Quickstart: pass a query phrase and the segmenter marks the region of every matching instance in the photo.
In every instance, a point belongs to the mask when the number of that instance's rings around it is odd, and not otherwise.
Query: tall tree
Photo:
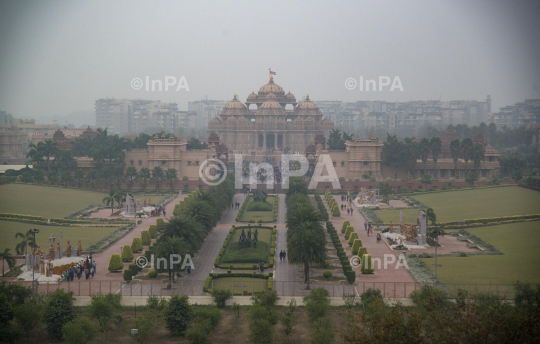
[[[0,257],[2,260],[2,278],[4,275],[4,259],[7,263],[9,268],[11,269],[15,267],[16,261],[15,256],[14,258],[10,252],[9,253],[10,249],[8,248],[7,248],[3,251],[5,252],[0,253]]]
[[[121,164],[116,164],[113,168],[113,173],[114,177],[117,181],[117,188],[120,189],[120,184],[124,176],[124,166]]]
[[[465,162],[465,172],[467,175],[468,171],[468,162],[470,159],[473,146],[473,142],[470,138],[466,138],[461,141],[461,153],[463,158]]]
[[[423,174],[427,174],[426,169],[426,165],[428,160],[430,149],[431,149],[429,140],[426,138],[422,138],[419,144],[419,149],[421,158],[423,163],[424,163],[424,167]]]
[[[159,228],[162,232],[157,241],[162,242],[167,240],[167,238],[178,237],[183,239],[188,246],[189,253],[194,253],[201,247],[205,237],[206,232],[202,225],[195,218],[184,215],[172,217],[163,227]]]
[[[178,179],[176,169],[172,168],[169,168],[169,169],[165,171],[165,178],[169,183],[169,185],[172,192],[174,184]]]
[[[78,187],[81,188],[81,180],[84,179],[85,175],[83,170],[79,168],[74,173],[75,180],[76,178],[78,182]]]
[[[143,191],[145,191],[146,190],[147,182],[151,177],[151,174],[149,169],[144,167],[140,170],[139,176],[142,181]]]
[[[65,187],[67,187],[69,182],[71,182],[73,178],[71,172],[69,171],[63,171],[61,175],[62,184],[63,183],[65,183]]]
[[[394,168],[395,172],[395,179],[397,179],[398,168],[408,163],[405,148],[405,143],[398,141],[397,136],[393,135],[387,134],[387,139],[383,146],[383,161],[385,165]]]
[[[417,160],[420,156],[420,150],[419,143],[415,142],[413,139],[409,138],[405,138],[405,154],[408,164],[408,166],[411,172],[413,179],[416,178],[415,174],[415,170],[417,162]]]
[[[98,172],[94,169],[90,169],[92,170],[89,170],[86,177],[88,181],[89,181],[92,188],[94,188],[95,185],[95,181],[97,181],[99,177]]]
[[[172,255],[180,255],[183,259],[189,252],[189,248],[183,239],[176,236],[168,237],[166,239],[156,243],[157,258],[165,258],[167,263],[167,271],[169,276],[169,280],[168,289],[172,288],[172,282],[174,278],[174,271],[180,271],[181,265],[177,263],[174,267],[170,264]]]
[[[438,156],[440,154],[442,147],[442,142],[441,140],[437,135],[430,140],[430,145],[432,156],[432,158],[434,162],[434,170],[435,178],[439,177],[438,176],[437,166]]]
[[[457,139],[455,139],[450,142],[450,150],[452,158],[454,162],[454,175],[456,179],[459,179],[459,173],[457,167],[457,163],[459,159],[461,151],[460,141]]]
[[[131,191],[134,181],[136,178],[138,174],[136,168],[133,166],[131,166],[126,169],[126,176],[128,179],[128,187],[130,191]]]
[[[111,189],[109,192],[109,196],[104,197],[102,201],[102,202],[106,204],[106,206],[110,206],[111,208],[111,216],[114,212],[114,208],[115,196],[116,193],[115,190]]]
[[[44,141],[38,143],[38,150],[42,153],[45,158],[46,156],[47,166],[47,172],[50,173],[50,157],[58,153],[57,143],[55,142],[51,139]]]
[[[485,160],[485,150],[482,144],[478,143],[476,143],[472,148],[471,152],[470,157],[473,162],[473,163],[477,176],[481,176],[480,170],[481,162]]]
[[[152,178],[157,188],[157,193],[159,193],[159,190],[160,184],[164,177],[164,173],[162,168],[156,165],[152,171]]]

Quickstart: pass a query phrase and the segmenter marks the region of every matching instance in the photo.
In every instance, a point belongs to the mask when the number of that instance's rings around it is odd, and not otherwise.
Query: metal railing
[[[151,280],[126,282],[120,281],[95,281],[91,280],[54,283],[36,283],[36,291],[42,293],[49,294],[58,289],[62,289],[66,292],[73,292],[73,296],[88,296],[111,293],[120,293],[124,296],[157,296],[186,295],[190,296],[209,295],[202,290],[206,281],[176,279],[172,284],[167,280]],[[333,284],[329,282],[310,281],[310,290],[306,290],[306,283],[299,281],[273,281],[272,288],[277,291],[279,296],[307,296],[313,289],[322,288],[328,290],[330,297],[339,297],[348,294],[362,295],[367,289],[379,289],[384,298],[408,298],[412,292],[421,289],[422,284],[411,282],[370,282],[358,281],[354,284],[343,283],[339,284]],[[456,297],[460,289],[467,291],[469,298],[478,293],[488,293],[496,295],[505,300],[514,298],[514,286],[502,284],[438,284],[447,289],[451,297]],[[268,288],[267,280],[256,279],[252,281],[238,280],[230,279],[213,279],[208,286],[208,290],[217,289],[230,289],[234,295],[250,295]],[[14,281],[8,283],[21,285],[28,288],[32,288],[32,281]]]

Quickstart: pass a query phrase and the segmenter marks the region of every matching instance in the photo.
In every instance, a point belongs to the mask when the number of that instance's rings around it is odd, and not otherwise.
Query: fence
[[[205,281],[189,280],[176,280],[170,285],[168,280],[142,281],[125,282],[121,281],[80,281],[53,283],[36,283],[37,292],[49,294],[58,289],[62,289],[67,292],[73,292],[73,296],[87,296],[111,293],[120,293],[124,296],[162,296],[181,295],[196,296],[205,295],[203,288]],[[306,283],[294,281],[274,281],[271,288],[276,290],[280,296],[296,296],[300,297],[308,295],[312,289],[325,288],[331,297],[339,297],[348,294],[362,295],[367,289],[378,289],[385,298],[408,298],[412,292],[421,288],[423,284],[411,282],[365,282],[359,281],[354,284],[337,284],[323,283],[318,281],[310,282],[310,290],[306,290]],[[445,284],[440,286],[444,286],[449,292],[452,297],[456,297],[459,290],[466,290],[470,296],[482,292],[496,295],[506,300],[514,298],[514,285],[494,284]],[[268,288],[268,282],[264,280],[247,281],[243,279],[235,280],[223,280],[217,279],[210,282],[209,289],[229,289],[235,295],[250,295]],[[32,281],[15,281],[9,283],[22,285],[28,288],[32,287]]]

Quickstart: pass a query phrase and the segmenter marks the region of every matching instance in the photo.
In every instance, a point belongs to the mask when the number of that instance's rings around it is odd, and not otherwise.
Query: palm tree
[[[470,138],[466,138],[461,141],[461,153],[466,165],[465,168],[466,170],[465,172],[467,175],[468,171],[468,161],[470,160],[472,147],[473,147],[473,143],[471,139]]]
[[[128,186],[130,191],[131,191],[134,181],[138,174],[136,168],[133,166],[131,166],[126,169],[126,176],[128,179]]]
[[[111,189],[109,193],[109,196],[104,197],[102,201],[102,202],[106,204],[106,206],[110,206],[111,208],[111,216],[114,212],[114,208],[115,196],[116,193],[115,190]]]
[[[171,191],[172,193],[174,183],[178,180],[177,173],[176,169],[172,168],[169,168],[169,169],[165,171],[165,178],[169,183]]]
[[[458,139],[457,139],[450,141],[450,150],[452,158],[454,162],[455,167],[454,170],[454,175],[456,179],[459,179],[459,174],[457,168],[457,164],[461,151],[460,143]]]
[[[164,173],[162,168],[156,165],[152,171],[152,177],[153,181],[156,185],[157,189],[157,193],[159,193],[159,188],[160,184],[164,177]]]
[[[36,166],[40,166],[43,161],[43,153],[41,149],[40,148],[39,142],[37,147],[34,143],[30,143],[29,146],[29,150],[26,156],[26,157],[30,157],[31,159],[34,163],[32,163]]]
[[[85,177],[84,172],[83,170],[79,168],[74,172],[74,176],[78,181],[78,187],[81,188],[81,180]]]
[[[120,206],[118,207],[122,207],[124,201],[126,197],[126,192],[120,189],[116,189],[114,193],[114,197],[117,202],[117,204]]]
[[[430,141],[430,145],[432,156],[432,158],[434,162],[434,173],[436,179],[438,177],[437,166],[438,156],[441,151],[442,147],[442,142],[440,138],[438,137],[433,137]]]
[[[46,157],[47,163],[47,170],[49,174],[50,172],[50,156],[58,153],[57,143],[55,142],[51,139],[44,141],[38,143],[38,150]]]
[[[142,180],[143,191],[145,191],[147,184],[148,179],[152,178],[151,177],[150,170],[147,168],[141,168],[139,175],[139,176]]]
[[[304,265],[305,279],[307,284],[306,289],[310,290],[309,269],[310,264],[323,264],[327,256],[326,253],[326,241],[324,232],[320,227],[320,223],[317,221],[306,221],[293,229],[289,228],[287,241],[288,253],[287,255],[289,262]],[[289,235],[289,230],[292,234]]]
[[[172,254],[175,254],[184,257],[188,254],[188,246],[182,238],[174,236],[172,237],[168,237],[164,240],[156,243],[157,258],[165,258],[167,262],[167,269],[169,277],[169,283],[167,288],[171,289],[174,278],[174,272],[180,270],[180,265],[174,266],[170,263]]]
[[[472,147],[471,154],[471,160],[473,161],[475,170],[477,175],[477,176],[481,176],[480,172],[480,168],[481,162],[485,160],[485,150],[481,143],[477,143]]]
[[[208,202],[199,199],[188,202],[184,201],[186,204],[182,211],[183,214],[194,219],[205,227],[206,231],[209,232],[216,224],[219,219],[215,208],[211,206]]]
[[[22,241],[18,244],[16,246],[16,250],[17,254],[27,254],[27,250],[28,246],[32,246],[31,247],[35,246],[34,238],[33,237],[32,232],[33,231],[29,230],[25,234],[21,232],[18,232],[15,236],[15,238],[22,238]]]
[[[2,258],[2,278],[4,275],[4,260],[8,263],[8,267],[11,269],[15,266],[16,262],[16,259],[9,253],[10,249],[8,248],[6,248],[3,253],[0,253],[0,258]]]
[[[427,138],[423,138],[420,142],[419,145],[419,149],[421,158],[424,164],[424,169],[423,174],[426,174],[426,163],[427,163],[430,150],[430,144],[428,139]]]
[[[187,245],[189,253],[194,253],[202,246],[206,233],[203,225],[197,222],[197,220],[188,216],[183,215],[179,216],[172,217],[161,229],[162,233],[157,241],[160,242],[172,237],[177,237],[182,238]]]
[[[432,225],[435,225],[436,223],[436,215],[433,209],[431,208],[427,208],[425,212],[426,212],[426,216],[429,221],[430,221]]]

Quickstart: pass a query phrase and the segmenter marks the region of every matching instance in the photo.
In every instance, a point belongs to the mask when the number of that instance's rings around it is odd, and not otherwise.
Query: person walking
[[[352,217],[353,210],[352,206],[350,210],[350,214]]]
[[[367,221],[364,222],[365,231],[367,231]]]
[[[286,251],[283,251],[283,258],[285,261],[286,255]]]
[[[96,267],[97,265],[95,261],[93,261],[92,266],[94,274],[96,271]]]

